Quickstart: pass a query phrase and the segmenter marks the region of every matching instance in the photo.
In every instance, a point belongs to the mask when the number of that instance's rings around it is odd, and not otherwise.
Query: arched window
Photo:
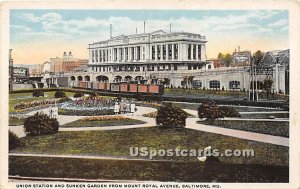
[[[85,76],[85,81],[90,81],[90,76]]]
[[[75,81],[75,76],[72,76],[69,78],[73,81]]]
[[[83,77],[82,76],[78,76],[78,81],[82,81],[83,79]]]
[[[219,90],[220,86],[220,81],[214,80],[210,81],[209,84],[210,88],[218,88]]]
[[[229,89],[240,89],[240,82],[238,81],[230,81],[229,84]]]

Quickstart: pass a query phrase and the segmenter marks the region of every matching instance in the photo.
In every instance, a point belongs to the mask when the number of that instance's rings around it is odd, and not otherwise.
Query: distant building
[[[210,61],[212,61],[214,68],[218,68],[222,66],[221,61],[221,60],[217,58],[215,59],[210,59]]]
[[[285,50],[278,50],[266,52],[263,58],[262,63],[262,64],[267,65],[272,65],[276,64],[285,65],[289,65],[289,59],[290,53],[289,49]]]

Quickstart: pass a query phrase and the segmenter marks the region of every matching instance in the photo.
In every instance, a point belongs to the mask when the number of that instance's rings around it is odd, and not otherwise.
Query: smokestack
[[[238,52],[240,52],[240,46],[238,46]]]
[[[137,26],[136,28],[136,35],[137,33]]]
[[[112,24],[110,24],[110,40],[112,37]]]
[[[170,22],[170,34],[172,30],[171,29],[172,26]]]
[[[144,22],[144,34],[145,32],[145,20]]]

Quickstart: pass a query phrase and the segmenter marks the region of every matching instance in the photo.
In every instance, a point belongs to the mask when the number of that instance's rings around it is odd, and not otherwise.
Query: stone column
[[[171,60],[174,60],[175,55],[174,52],[174,44],[172,44],[172,56]]]
[[[198,44],[196,44],[196,60],[200,60],[198,58]]]
[[[190,44],[191,49],[190,47],[191,52],[190,50],[191,56],[191,60],[193,60],[193,49],[194,45],[192,44]]]
[[[157,49],[157,45],[155,45],[155,60],[157,61],[158,60],[157,51],[158,47]]]
[[[162,62],[163,58],[163,45],[161,43],[160,48],[160,59]]]

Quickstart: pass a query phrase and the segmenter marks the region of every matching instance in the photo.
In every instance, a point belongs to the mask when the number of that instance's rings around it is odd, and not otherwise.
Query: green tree
[[[224,58],[224,62],[227,67],[229,67],[231,65],[232,61],[232,56],[228,53],[227,53]]]
[[[262,86],[265,91],[266,91],[267,95],[267,99],[269,99],[269,94],[271,93],[271,89],[273,84],[273,81],[271,79],[267,78],[266,78],[263,83],[263,86]]]
[[[222,60],[221,61],[221,64],[228,67],[229,66],[231,65],[232,61],[232,55],[228,54],[230,53],[224,54],[220,52],[218,55],[218,59]]]
[[[264,54],[264,52],[263,52],[259,50],[257,51],[253,54],[254,58],[254,64],[256,65],[260,65],[262,61]]]

